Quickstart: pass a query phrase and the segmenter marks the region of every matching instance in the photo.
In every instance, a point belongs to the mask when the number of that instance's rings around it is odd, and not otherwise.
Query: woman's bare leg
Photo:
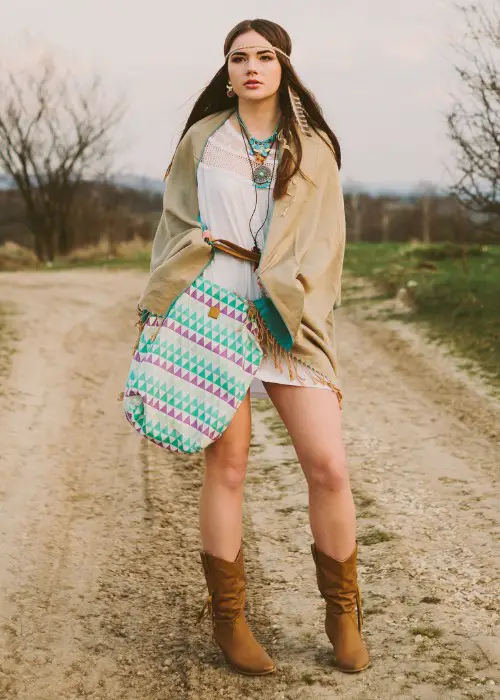
[[[202,545],[205,552],[232,562],[237,558],[242,536],[242,515],[243,495],[251,434],[251,415],[250,392],[248,392],[235,414],[230,424],[219,439],[204,450],[205,464],[204,478],[200,496],[199,522]]]
[[[317,547],[326,554],[338,560],[347,559],[353,551],[356,541],[356,521],[355,508],[352,496],[341,429],[341,414],[337,397],[332,391],[264,382],[267,391],[289,433],[308,484],[309,492],[309,514],[311,530]]]

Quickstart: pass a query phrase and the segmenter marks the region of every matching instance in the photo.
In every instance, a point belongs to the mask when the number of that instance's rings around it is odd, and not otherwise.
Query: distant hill
[[[12,189],[13,185],[12,179],[10,177],[0,173],[0,190],[7,190]]]
[[[405,198],[418,192],[418,183],[366,183],[350,180],[346,180],[343,184],[343,189],[346,194],[364,193],[373,196],[388,196]],[[111,179],[115,185],[139,191],[146,191],[157,194],[163,194],[165,184],[162,179],[138,175],[130,173],[113,176]],[[6,175],[0,174],[0,190],[7,190],[13,187],[12,179]]]
[[[406,198],[419,192],[419,187],[418,183],[365,183],[348,179],[343,184],[343,189],[345,194],[364,193],[375,197],[382,196],[388,196]],[[131,174],[117,176],[114,180],[116,184],[134,189],[143,190],[149,190],[158,193],[163,193],[165,184],[163,180]],[[440,190],[436,185],[436,190]]]
[[[112,178],[113,181],[116,185],[141,191],[145,190],[156,193],[163,193],[164,189],[164,181],[161,179],[157,179],[146,176],[141,176],[129,173],[129,174],[118,175]]]

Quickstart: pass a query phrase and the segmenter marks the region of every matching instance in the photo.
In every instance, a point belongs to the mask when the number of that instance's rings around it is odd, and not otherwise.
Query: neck
[[[271,136],[275,129],[281,113],[279,108],[277,96],[275,95],[267,99],[256,102],[239,99],[238,108],[241,118],[246,126],[251,136],[261,140],[265,139]]]

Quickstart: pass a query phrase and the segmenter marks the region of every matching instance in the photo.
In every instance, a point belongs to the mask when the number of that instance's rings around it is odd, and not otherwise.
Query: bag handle
[[[261,253],[256,251],[250,250],[240,246],[229,240],[218,238],[220,239],[212,239],[207,241],[208,244],[221,251],[232,255],[238,258],[259,264],[261,257]]]

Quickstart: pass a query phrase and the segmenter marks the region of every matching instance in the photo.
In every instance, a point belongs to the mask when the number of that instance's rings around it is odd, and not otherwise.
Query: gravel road
[[[358,516],[359,572],[365,612],[365,633],[374,665],[363,674],[347,676],[332,669],[329,643],[322,628],[323,603],[316,586],[308,520],[306,483],[287,434],[270,400],[253,398],[253,434],[245,497],[244,530],[248,582],[249,618],[256,635],[274,655],[279,670],[272,677],[246,678],[229,669],[211,638],[209,621],[195,622],[206,595],[199,557],[198,502],[203,456],[174,456],[139,438],[123,418],[117,395],[123,388],[135,335],[135,304],[146,277],[139,271],[74,270],[0,274],[0,303],[16,313],[8,317],[16,338],[11,370],[0,382],[0,697],[12,700],[235,700],[240,698],[306,700],[479,699],[500,698],[500,404],[479,380],[464,375],[453,361],[409,326],[379,320],[365,304],[347,304],[338,311],[339,344],[345,400],[343,422]]]

